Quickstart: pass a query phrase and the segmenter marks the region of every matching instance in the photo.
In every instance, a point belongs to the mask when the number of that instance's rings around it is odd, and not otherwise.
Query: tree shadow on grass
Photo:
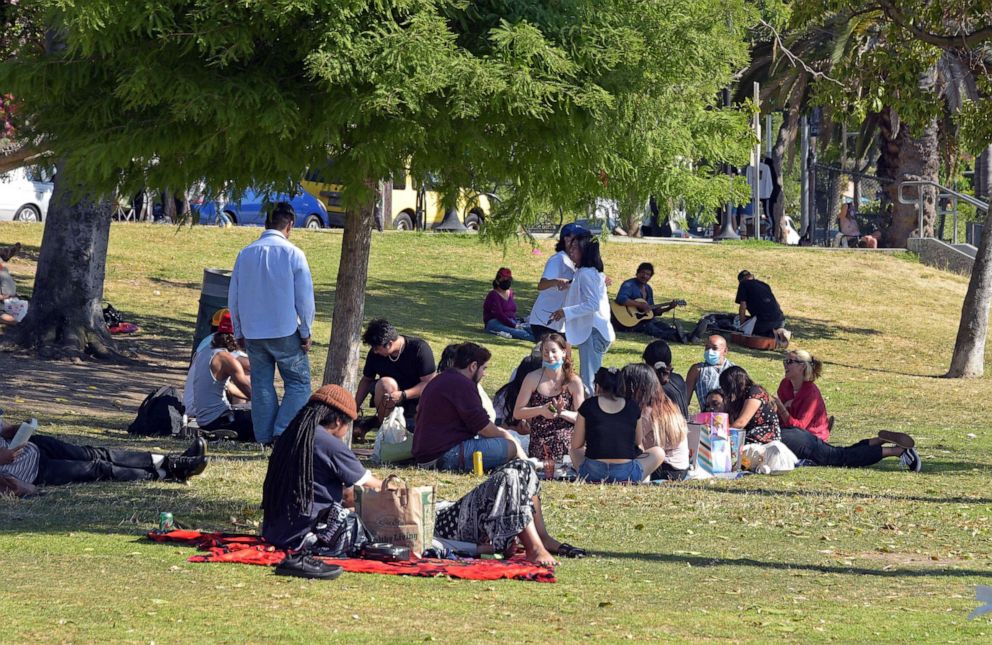
[[[927,374],[904,372],[896,370],[886,369],[862,365],[852,365],[830,360],[823,360],[823,364],[856,370],[913,377],[926,378],[943,378],[945,373],[937,373]]]
[[[880,499],[906,503],[959,504],[970,504],[983,505],[992,504],[992,498],[955,496],[943,497],[932,497],[920,495],[903,495],[888,493],[874,493],[810,490],[751,488],[721,487],[714,487],[707,490],[717,493],[722,493],[745,496],[750,495],[772,497],[793,497],[828,498],[850,500],[876,501]]]
[[[595,555],[607,558],[628,559],[684,565],[695,567],[752,567],[764,569],[796,571],[808,571],[818,573],[886,577],[988,577],[992,571],[979,569],[952,569],[935,567],[907,568],[873,568],[808,564],[792,562],[777,562],[758,560],[750,558],[727,558],[658,553],[596,551]]]

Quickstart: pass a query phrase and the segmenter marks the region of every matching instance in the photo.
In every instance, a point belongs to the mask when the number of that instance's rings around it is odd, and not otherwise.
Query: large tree
[[[646,193],[657,186],[690,194],[710,180],[706,166],[686,164],[687,160],[739,161],[748,142],[740,136],[742,116],[714,109],[713,99],[747,58],[742,29],[753,18],[742,0],[565,0],[548,4],[517,0],[466,2],[459,0],[277,0],[235,3],[212,0],[22,0],[18,6],[42,13],[58,48],[21,47],[0,66],[0,86],[12,90],[32,136],[43,136],[62,164],[58,179],[98,194],[148,185],[182,187],[201,180],[208,188],[257,186],[290,190],[303,170],[333,158],[334,179],[341,182],[349,209],[336,291],[332,338],[325,379],[351,384],[357,362],[375,185],[403,164],[417,177],[432,175],[450,195],[460,187],[505,184],[511,197],[490,229],[505,236],[546,204],[574,205],[602,192],[601,173],[623,180],[644,171]],[[70,249],[101,248],[102,223],[84,231],[62,227],[45,234]],[[77,308],[53,291],[36,289],[34,297],[61,309]],[[39,336],[75,342],[80,330],[57,328]],[[27,319],[35,327],[60,325],[56,320]],[[76,285],[94,296],[97,283],[92,280]],[[55,268],[41,261],[39,277]],[[728,187],[700,191],[714,195]],[[61,201],[55,208],[77,209]]]

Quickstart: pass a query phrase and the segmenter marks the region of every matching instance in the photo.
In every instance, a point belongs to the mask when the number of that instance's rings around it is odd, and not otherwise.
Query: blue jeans
[[[252,406],[252,422],[255,438],[260,443],[270,443],[282,434],[299,411],[307,402],[311,392],[309,355],[303,351],[299,332],[287,337],[270,339],[246,339],[246,347],[251,366]],[[284,383],[284,395],[280,405],[274,383],[276,366]]]
[[[515,339],[533,342],[536,340],[528,328],[519,329],[505,325],[497,319],[493,318],[484,326],[487,332],[495,334],[499,332],[504,332],[509,334]]]
[[[587,340],[578,346],[580,362],[579,371],[580,377],[588,392],[594,392],[594,376],[602,365],[603,357],[610,346],[609,341],[602,336],[597,330],[593,328]]]
[[[461,472],[473,472],[473,453],[480,450],[483,455],[483,466],[485,471],[489,471],[509,461],[516,454],[510,453],[511,447],[510,442],[502,438],[477,438],[467,440],[451,448],[440,457],[437,463],[437,467],[442,470]]]
[[[639,483],[644,479],[645,475],[639,461],[635,459],[625,463],[610,463],[592,459],[585,459],[578,471],[578,476],[591,482],[606,482],[610,483],[623,482]]]

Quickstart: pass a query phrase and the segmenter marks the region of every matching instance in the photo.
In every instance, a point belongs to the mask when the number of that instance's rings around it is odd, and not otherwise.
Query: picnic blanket
[[[554,570],[527,562],[521,555],[507,560],[465,559],[461,560],[419,559],[402,562],[382,562],[370,560],[349,558],[321,558],[324,562],[341,566],[346,571],[358,573],[372,573],[426,577],[446,576],[457,579],[488,580],[508,579],[551,583],[556,582]],[[174,530],[166,533],[150,532],[146,536],[154,542],[189,545],[207,553],[188,557],[189,562],[224,562],[271,566],[279,564],[286,557],[286,552],[275,548],[256,535],[186,530]]]

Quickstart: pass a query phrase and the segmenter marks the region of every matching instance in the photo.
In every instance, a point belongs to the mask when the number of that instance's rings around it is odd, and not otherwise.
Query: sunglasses
[[[787,366],[791,364],[804,364],[805,362],[800,360],[794,359],[784,359],[783,361],[783,365]]]

